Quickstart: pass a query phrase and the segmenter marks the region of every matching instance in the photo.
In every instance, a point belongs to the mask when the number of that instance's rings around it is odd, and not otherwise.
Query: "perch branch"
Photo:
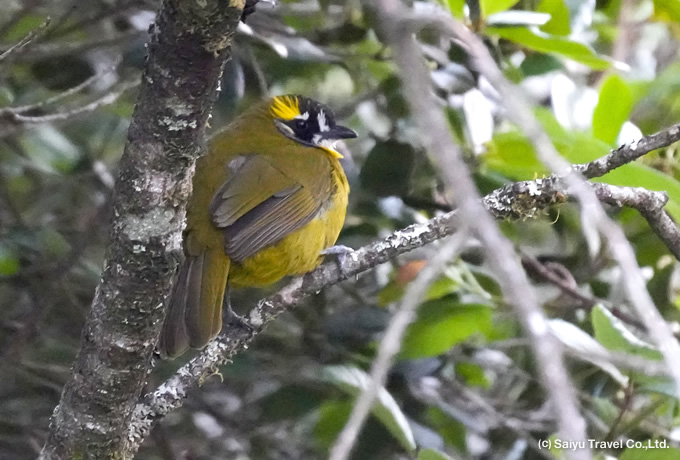
[[[185,205],[190,192],[193,161],[200,152],[211,107],[217,96],[218,83],[244,4],[243,0],[190,2],[166,0],[162,4],[156,23],[150,30],[149,54],[119,171],[113,198],[113,220],[105,265],[82,336],[80,348],[71,375],[64,388],[59,404],[53,413],[47,439],[40,456],[41,460],[81,458],[128,458],[125,448],[129,435],[130,421],[152,363],[151,358],[163,317],[163,307],[176,266],[176,253],[180,250],[181,232]]]

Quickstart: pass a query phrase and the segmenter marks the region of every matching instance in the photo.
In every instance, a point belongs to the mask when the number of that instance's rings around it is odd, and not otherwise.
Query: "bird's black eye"
[[[302,119],[298,119],[297,121],[296,119],[296,128],[299,130],[303,130],[307,128],[307,121]]]

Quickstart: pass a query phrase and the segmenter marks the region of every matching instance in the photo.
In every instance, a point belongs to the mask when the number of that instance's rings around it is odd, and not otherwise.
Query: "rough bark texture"
[[[120,168],[114,199],[114,216],[105,266],[81,340],[81,346],[73,371],[51,420],[49,436],[41,455],[42,459],[127,458],[124,449],[128,435],[128,426],[147,374],[163,316],[163,305],[176,265],[176,255],[180,248],[184,207],[190,191],[191,167],[200,150],[211,106],[217,95],[218,82],[243,6],[243,0],[219,1],[166,0],[161,7],[156,23],[150,30],[149,56]]]

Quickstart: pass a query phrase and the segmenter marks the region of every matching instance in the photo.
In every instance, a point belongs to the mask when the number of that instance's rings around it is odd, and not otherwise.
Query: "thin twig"
[[[46,17],[45,21],[39,26],[35,29],[32,30],[18,42],[8,48],[0,54],[0,62],[12,55],[20,51],[30,43],[40,34],[44,32],[49,25],[51,21],[51,17]]]
[[[147,31],[133,30],[121,33],[112,37],[100,37],[84,41],[78,41],[58,42],[37,44],[14,58],[23,62],[33,62],[48,58],[53,58],[68,55],[77,55],[89,50],[97,48],[102,48],[130,43],[137,39],[143,38],[147,36]],[[9,49],[3,51],[3,53],[8,53]]]
[[[536,259],[526,254],[522,254],[522,263],[525,268],[544,280],[556,286],[565,294],[581,302],[581,306],[589,311],[597,304],[605,305],[609,302],[582,293],[579,289],[566,282],[559,274]],[[641,330],[645,327],[635,318],[615,306],[608,306],[609,311],[616,317],[629,324]]]
[[[110,73],[116,69],[113,65],[110,69],[97,73],[86,79],[82,82],[75,86],[43,100],[35,103],[18,106],[0,108],[0,118],[7,116],[9,114],[19,114],[24,112],[36,110],[56,103],[73,95],[79,92]]]
[[[331,449],[329,460],[343,460],[347,459],[356,442],[359,433],[367,417],[380,390],[384,385],[390,368],[395,356],[399,352],[406,329],[415,317],[416,311],[423,299],[429,286],[458,251],[468,232],[461,231],[444,243],[437,253],[409,285],[404,294],[400,307],[391,319],[380,342],[377,354],[372,364],[369,383],[361,392],[357,399],[350,416]]]
[[[514,309],[530,341],[540,375],[540,380],[552,404],[561,438],[586,444],[586,424],[579,411],[575,391],[564,365],[562,348],[550,331],[549,324],[539,305],[536,295],[518,261],[511,244],[502,235],[497,225],[485,210],[478,206],[476,186],[471,179],[459,148],[452,139],[450,129],[434,98],[429,72],[425,66],[420,51],[403,19],[412,16],[412,12],[403,7],[399,0],[381,0],[376,3],[386,43],[391,47],[403,85],[403,93],[411,109],[412,117],[418,126],[423,143],[434,161],[448,190],[455,191],[455,196],[447,197],[458,206],[461,220],[466,221],[482,243],[491,268],[496,276],[509,303]],[[589,448],[566,453],[570,459],[591,459]]]
[[[119,85],[93,101],[81,106],[71,109],[40,116],[32,116],[24,115],[10,111],[0,112],[0,116],[4,120],[5,124],[11,125],[0,131],[0,137],[10,134],[18,127],[24,125],[31,125],[68,120],[77,116],[92,112],[104,106],[112,104],[123,94],[128,90],[139,85],[140,81],[137,79],[131,79],[120,83]]]
[[[585,177],[600,176],[641,156],[637,149],[649,151],[648,146],[637,142],[612,152],[605,157],[588,164],[586,169],[582,171],[582,165],[572,166],[560,156],[543,128],[534,116],[526,99],[505,77],[498,67],[482,41],[462,24],[446,14],[429,17],[434,21],[430,24],[439,27],[442,31],[455,37],[473,59],[478,71],[486,77],[500,95],[511,118],[519,126],[535,147],[539,159],[553,171],[564,175],[563,179],[580,202],[585,222],[594,226],[603,237],[607,239],[612,257],[619,264],[626,294],[654,341],[661,351],[675,383],[676,391],[680,396],[680,346],[673,336],[672,332],[656,308],[648,292],[633,250],[620,227],[607,216],[583,177],[577,173],[582,172]],[[680,127],[676,125],[663,133],[676,140],[680,134]],[[411,23],[425,24],[422,18],[415,20],[409,18],[401,20]],[[644,142],[655,142],[655,138],[647,137]]]
[[[636,259],[635,254],[622,229],[606,215],[592,190],[581,175],[578,167],[573,167],[559,155],[552,142],[530,109],[531,105],[515,86],[506,79],[481,40],[463,25],[452,18],[443,16],[439,23],[461,42],[474,61],[478,70],[483,74],[500,94],[510,117],[522,130],[532,143],[540,160],[554,172],[565,175],[563,179],[580,202],[584,222],[594,226],[602,237],[606,239],[612,257],[620,267],[626,295],[647,329],[651,337],[662,353],[673,378],[677,395],[680,395],[680,345],[675,339],[670,328],[656,308],[653,301],[646,288],[646,283]],[[616,154],[612,153],[602,161],[598,160],[589,164],[588,169],[583,173],[588,177],[603,174],[630,161],[628,157],[638,158],[637,149],[641,148],[640,143],[633,143],[630,148],[621,150]],[[676,125],[675,129],[668,130],[669,135],[678,136]]]

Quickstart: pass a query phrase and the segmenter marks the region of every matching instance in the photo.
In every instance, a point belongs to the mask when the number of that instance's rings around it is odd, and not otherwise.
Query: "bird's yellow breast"
[[[271,284],[286,276],[305,274],[319,265],[322,259],[321,252],[325,249],[335,244],[344,223],[348,200],[349,186],[345,175],[339,162],[335,159],[328,158],[332,163],[332,179],[336,190],[332,195],[330,202],[324,205],[315,218],[301,228],[291,233],[275,244],[260,251],[240,264],[232,263],[229,279],[234,286],[262,286]]]

